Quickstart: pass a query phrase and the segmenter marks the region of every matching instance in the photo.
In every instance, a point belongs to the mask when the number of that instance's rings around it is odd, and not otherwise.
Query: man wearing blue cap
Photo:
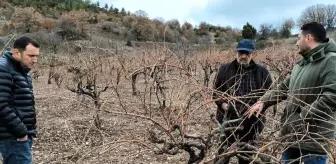
[[[214,82],[214,89],[220,93],[214,93],[213,97],[217,107],[216,118],[220,124],[228,120],[234,120],[232,119],[242,118],[248,107],[252,105],[268,90],[272,83],[271,76],[266,68],[254,62],[253,60],[255,48],[255,44],[253,40],[243,39],[238,42],[236,58],[233,62],[223,64],[220,68]],[[250,144],[255,140],[256,134],[261,132],[263,129],[263,122],[264,118],[253,117],[230,125],[230,126],[237,127],[242,124],[242,129],[224,132],[226,137],[222,142],[224,142],[221,146],[225,145],[230,146],[235,142],[246,142]],[[239,164],[247,164],[251,162],[243,158],[238,157],[239,161]],[[220,148],[218,152],[219,154],[223,152],[223,148]],[[224,163],[229,163],[230,158],[227,158]]]

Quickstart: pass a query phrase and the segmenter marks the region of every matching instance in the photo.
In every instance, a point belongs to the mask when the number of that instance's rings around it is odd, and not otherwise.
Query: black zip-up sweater
[[[250,64],[247,68],[242,68],[238,62],[235,59],[233,62],[224,64],[220,67],[214,82],[214,89],[218,91],[223,92],[231,96],[241,96],[240,100],[247,104],[252,105],[258,100],[258,98],[262,96],[272,84],[272,79],[270,74],[268,70],[264,67],[256,63],[252,60]],[[245,112],[245,106],[237,101],[231,101],[230,103],[224,99],[220,99],[215,101],[218,107],[217,110],[217,119],[220,123],[222,122],[224,110],[221,107],[223,103],[228,103],[230,108],[234,108],[238,109],[241,113]],[[218,99],[220,97],[216,92],[213,96],[214,99]],[[247,98],[242,98],[245,96]]]
[[[24,70],[20,63],[13,58],[11,52],[5,52],[0,58],[0,139],[11,138],[20,138],[29,135],[35,137],[36,135],[36,121],[35,104],[32,83],[32,81],[28,73],[28,71]]]

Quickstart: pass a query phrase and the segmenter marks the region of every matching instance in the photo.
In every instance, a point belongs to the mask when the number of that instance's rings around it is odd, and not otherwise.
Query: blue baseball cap
[[[255,44],[253,40],[247,39],[243,39],[239,41],[237,47],[237,51],[244,51],[253,52],[255,49]]]

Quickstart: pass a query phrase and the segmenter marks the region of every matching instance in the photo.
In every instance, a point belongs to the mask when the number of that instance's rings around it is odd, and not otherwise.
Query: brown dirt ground
[[[153,163],[186,163],[188,156],[185,152],[178,155],[156,155],[150,150],[136,143],[141,142],[146,139],[148,121],[132,117],[126,117],[122,115],[117,115],[104,113],[100,116],[103,121],[103,128],[102,133],[93,126],[89,132],[88,131],[92,125],[92,118],[94,111],[90,104],[82,103],[82,97],[78,98],[75,94],[60,88],[53,84],[47,86],[47,72],[45,75],[34,81],[34,90],[36,98],[36,104],[38,123],[38,138],[36,138],[33,148],[33,158],[35,163],[53,163],[57,164],[66,163],[88,163],[92,164],[97,163]],[[116,99],[112,95],[115,93],[107,92],[103,95],[110,100],[105,105],[106,108],[122,112],[121,108],[117,103]],[[209,122],[209,120],[203,120],[204,114],[195,114],[201,116],[193,121],[200,126]],[[132,101],[128,100],[130,106],[137,105],[136,101]],[[123,88],[129,91],[123,93],[128,94],[131,88]],[[205,115],[210,115],[208,111]],[[123,97],[131,96],[130,94]]]
[[[88,98],[79,97],[67,90],[58,88],[55,84],[47,85],[47,73],[45,72],[38,80],[34,80],[34,90],[36,98],[36,104],[38,123],[38,138],[35,139],[33,147],[33,157],[34,163],[43,164],[69,164],[73,163],[90,164],[131,163],[156,164],[175,163],[173,164],[187,163],[188,158],[188,154],[184,152],[176,155],[156,155],[149,149],[138,143],[146,143],[148,136],[147,129],[151,127],[148,121],[134,117],[105,113],[100,114],[103,121],[103,130],[99,131],[92,124],[92,117],[94,113]],[[196,133],[207,131],[210,123],[210,119],[210,114],[215,112],[215,106],[210,104],[210,107],[198,111],[194,111],[193,116],[188,123],[192,127],[187,131]],[[140,103],[132,97],[130,84],[126,81],[121,90],[122,96],[127,103],[128,109],[133,109],[129,112],[142,113],[136,110]],[[103,94],[103,99],[108,100],[104,106],[104,108],[114,111],[123,112],[116,98],[115,93],[110,91]],[[276,125],[279,115],[272,117],[270,111],[263,136],[269,134]],[[207,157],[211,157],[212,153],[210,152]]]
[[[148,121],[134,117],[104,113],[100,116],[103,121],[103,130],[99,131],[94,126],[88,131],[92,125],[92,118],[94,111],[91,106],[93,105],[87,102],[87,98],[78,97],[74,94],[53,84],[47,86],[47,73],[34,82],[34,89],[36,97],[38,124],[38,138],[36,138],[33,148],[33,157],[35,163],[53,163],[57,164],[66,163],[88,163],[92,164],[113,163],[149,163],[153,164],[160,163],[186,163],[188,159],[188,154],[184,152],[176,155],[157,155],[147,148],[137,143],[146,141],[148,134],[146,129],[150,126]],[[210,114],[215,112],[215,106],[210,105],[210,108],[194,111],[188,125],[192,125],[190,132],[198,133],[199,131],[207,132],[210,123],[210,118]],[[108,101],[104,106],[108,109],[123,112],[113,92],[106,92],[102,97]],[[132,98],[130,85],[126,82],[121,91],[125,99],[130,110],[132,106],[137,106],[141,103]],[[265,135],[270,128],[275,126],[274,121],[270,121],[274,123],[266,124]],[[212,156],[211,151],[207,156]],[[136,114],[141,112],[132,111]],[[215,146],[212,150],[214,153]]]

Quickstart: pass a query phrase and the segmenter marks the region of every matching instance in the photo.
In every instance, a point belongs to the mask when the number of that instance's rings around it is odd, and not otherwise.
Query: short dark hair
[[[309,22],[311,23],[307,23],[301,26],[302,33],[306,35],[306,34],[310,34],[314,37],[316,42],[322,43],[326,41],[327,39],[327,34],[326,30],[323,25],[317,22]]]
[[[14,41],[13,48],[16,49],[20,49],[18,50],[23,51],[25,50],[27,45],[32,44],[34,47],[39,48],[40,46],[36,41],[26,36],[22,36],[18,38]]]

